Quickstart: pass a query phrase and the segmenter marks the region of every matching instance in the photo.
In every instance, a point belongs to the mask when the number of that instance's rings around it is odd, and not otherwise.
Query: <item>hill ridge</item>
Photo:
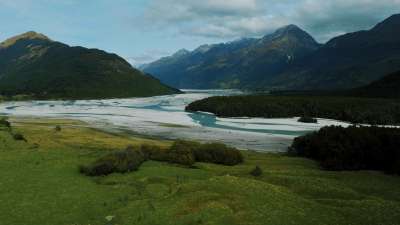
[[[72,47],[59,42],[53,41],[46,36],[35,32],[28,32],[8,39],[3,43],[0,49],[0,95],[10,96],[17,95],[27,95],[33,98],[44,99],[88,99],[111,98],[142,97],[179,93],[179,90],[166,86],[150,75],[142,72],[134,68],[124,59],[120,56],[97,49],[90,49],[78,46]]]

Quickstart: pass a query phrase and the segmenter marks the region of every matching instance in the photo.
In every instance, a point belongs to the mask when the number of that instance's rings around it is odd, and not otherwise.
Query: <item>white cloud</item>
[[[248,36],[261,36],[281,26],[289,24],[296,24],[311,32],[317,39],[324,41],[337,34],[368,28],[379,21],[392,14],[400,12],[400,0],[323,0],[206,0],[196,1],[188,0],[152,0],[145,11],[142,18],[150,29],[167,30],[180,34],[224,39]]]
[[[400,13],[400,0],[337,0],[321,1],[321,2],[313,0],[303,0],[303,4],[300,5],[296,11],[291,17],[295,21],[300,21],[302,26],[314,33],[321,39],[326,39],[331,37],[334,35],[364,29],[368,29],[378,22],[395,13]]]
[[[153,0],[145,12],[143,17],[148,27],[152,27],[158,29],[170,29],[182,34],[215,37],[234,37],[244,33],[258,34],[268,29],[264,14],[264,3],[260,0],[210,0],[196,1],[174,0]]]

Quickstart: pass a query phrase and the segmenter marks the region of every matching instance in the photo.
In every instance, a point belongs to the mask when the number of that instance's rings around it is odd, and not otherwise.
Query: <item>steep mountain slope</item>
[[[181,88],[246,88],[253,87],[261,83],[266,83],[282,71],[294,60],[302,57],[317,49],[319,45],[309,34],[294,25],[289,25],[278,30],[274,33],[266,36],[260,39],[243,39],[236,41],[223,44],[209,45],[205,45],[201,46],[192,52],[183,51],[150,64],[144,67],[144,71],[153,74],[162,81],[170,85]]]
[[[80,47],[71,47],[62,43],[56,42],[51,40],[44,35],[33,32],[29,32],[9,39],[0,44],[0,95],[30,95],[34,98],[48,99],[48,98],[83,99],[110,98],[115,98],[159,95],[177,93],[177,90],[164,85],[154,78],[135,69],[122,58],[114,54],[110,54],[100,50]]]
[[[371,97],[397,98],[400,98],[400,71],[393,73],[384,77],[383,78],[368,85],[364,87],[358,88],[351,91],[351,94],[356,96]]]
[[[319,49],[308,56],[296,61],[288,70],[283,73],[273,82],[269,85],[278,89],[314,89],[347,89],[365,85],[390,73],[400,70],[400,14],[392,16],[380,23],[370,30],[346,34],[332,39]]]

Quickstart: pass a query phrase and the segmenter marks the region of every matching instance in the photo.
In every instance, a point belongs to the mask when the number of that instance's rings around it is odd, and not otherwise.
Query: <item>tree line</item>
[[[323,168],[329,170],[379,170],[387,173],[400,175],[400,129],[396,128],[353,126],[346,128],[338,126],[323,127],[318,131],[295,139],[292,145],[289,149],[289,153],[296,156],[306,157],[318,161]]]
[[[186,111],[200,111],[209,112],[221,117],[253,117],[276,118],[302,117],[325,118],[350,122],[355,124],[392,125],[400,125],[400,101],[392,99],[359,98],[349,97],[325,96],[282,96],[260,95],[249,95],[247,96],[224,96],[212,97],[193,102],[186,107]]]

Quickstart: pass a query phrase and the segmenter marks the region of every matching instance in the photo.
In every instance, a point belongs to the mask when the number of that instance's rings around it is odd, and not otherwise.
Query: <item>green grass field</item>
[[[10,133],[0,127],[0,225],[135,225],[139,224],[154,225],[180,224],[184,225],[199,224],[230,225],[240,224],[281,225],[291,224],[322,225],[371,225],[400,224],[400,177],[388,176],[378,172],[329,172],[320,170],[315,162],[301,158],[294,158],[278,154],[264,154],[247,151],[243,153],[245,157],[245,164],[232,167],[200,163],[195,164],[196,168],[187,168],[170,164],[150,161],[143,164],[138,171],[127,174],[115,174],[105,177],[92,178],[81,175],[78,171],[79,165],[88,163],[111,151],[123,149],[129,145],[138,145],[145,143],[168,147],[171,142],[154,140],[122,134],[115,135],[89,128],[80,122],[64,120],[24,119],[12,118],[13,132],[22,133],[28,142],[14,140]],[[264,172],[260,178],[253,178],[249,173],[258,164]],[[54,128],[60,124],[62,131],[57,133]]]

